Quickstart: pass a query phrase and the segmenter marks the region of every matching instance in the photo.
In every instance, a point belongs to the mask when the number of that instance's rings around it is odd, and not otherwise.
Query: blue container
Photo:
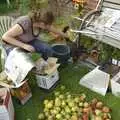
[[[58,58],[58,62],[61,63],[67,63],[69,58],[70,58],[70,50],[69,46],[62,44],[56,44],[52,46],[53,52],[53,57],[54,57]]]

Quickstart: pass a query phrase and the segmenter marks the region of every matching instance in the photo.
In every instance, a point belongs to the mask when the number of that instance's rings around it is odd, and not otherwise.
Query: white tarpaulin
[[[35,65],[30,58],[29,55],[20,49],[18,48],[16,48],[12,50],[8,56],[5,64],[5,71],[8,76],[13,82],[16,86],[19,86],[25,78],[28,73]]]
[[[100,67],[97,67],[83,77],[80,81],[80,84],[92,90],[101,94],[101,95],[105,95],[109,84],[110,76],[109,74],[102,71],[98,69]]]

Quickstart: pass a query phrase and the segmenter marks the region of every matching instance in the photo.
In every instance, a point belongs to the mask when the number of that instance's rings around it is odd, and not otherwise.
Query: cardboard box
[[[31,90],[27,81],[26,79],[25,82],[22,86],[18,87],[20,88],[15,88],[11,89],[11,93],[13,97],[14,96],[19,100],[22,105],[24,105],[32,96]]]
[[[36,74],[37,83],[39,87],[46,89],[50,89],[59,79],[59,74],[57,70],[57,68],[54,72],[48,75],[43,76],[43,75]]]
[[[118,66],[111,66],[113,67],[111,71],[111,75],[113,75],[112,80],[110,74],[105,72],[98,68],[100,68],[98,65],[96,68],[91,71],[81,78],[79,83],[84,86],[104,96],[105,96],[108,88],[109,87],[111,88],[112,94],[114,94],[116,96],[120,97],[120,72],[119,68],[116,67]]]
[[[120,97],[120,72],[118,72],[111,80],[111,86],[112,94],[114,94],[116,96]]]
[[[3,101],[0,105],[0,120],[14,120],[14,109],[11,97],[9,90],[5,88],[0,88],[0,96]]]
[[[92,90],[93,91],[94,91],[104,96],[105,96],[108,88],[110,77],[111,76],[107,73],[103,71],[99,70],[99,66],[96,67],[96,68],[91,71],[81,78],[79,83],[84,86]]]
[[[57,58],[51,57],[46,60],[48,61],[46,61],[42,58],[38,59],[36,62],[36,67],[35,65],[36,69],[37,70],[32,71],[36,74],[43,75],[49,75],[53,73],[53,72],[57,70],[57,68],[61,65],[56,63],[57,62]]]
[[[57,58],[51,57],[50,57],[46,60],[48,61],[44,61],[44,59],[40,58],[40,59],[36,61],[36,71],[33,72],[36,74],[37,83],[39,87],[46,89],[50,89],[59,79],[59,74],[57,70],[57,68],[58,68],[60,64],[55,63],[57,62]]]

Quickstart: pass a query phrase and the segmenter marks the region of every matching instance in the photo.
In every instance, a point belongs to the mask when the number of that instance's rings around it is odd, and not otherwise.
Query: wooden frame
[[[99,2],[97,6],[94,10],[92,10],[86,14],[85,14],[83,18],[80,26],[78,32],[79,30],[79,32],[76,38],[77,45],[79,46],[80,42],[80,38],[81,34],[83,34],[87,36],[91,37],[97,40],[110,45],[116,48],[119,48],[120,50],[120,37],[118,36],[120,33],[120,29],[118,29],[114,28],[118,25],[114,26],[113,25],[111,30],[111,28],[104,28],[103,27],[104,31],[100,31],[98,27],[98,31],[97,33],[94,25],[95,20],[99,18],[99,16],[101,16],[104,11],[104,9],[109,9],[111,10],[119,13],[120,11],[120,1],[118,0],[99,0]],[[120,23],[120,19],[118,20],[116,20],[116,24],[118,24]]]

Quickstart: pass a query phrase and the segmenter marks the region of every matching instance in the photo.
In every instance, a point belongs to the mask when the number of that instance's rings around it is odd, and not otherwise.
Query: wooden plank
[[[120,0],[104,0],[105,2],[109,2],[113,3],[120,4]]]
[[[103,2],[103,7],[101,8],[107,8],[116,9],[120,10],[120,3],[118,4],[106,2]]]
[[[90,34],[83,34],[85,35],[92,38],[104,43],[105,43],[116,48],[120,49],[120,41],[119,40],[106,35],[95,34],[97,35],[93,34],[92,35]],[[91,30],[87,30],[89,32],[93,32]]]
[[[103,25],[103,28],[101,25],[100,28],[96,26],[93,26],[94,24],[91,24],[91,26],[87,27],[84,29],[82,30],[86,32],[84,33],[83,34],[85,35],[93,38],[97,40],[110,45],[119,49],[120,49],[120,19],[116,19],[118,20],[114,22],[113,25],[111,24],[110,28],[104,28],[107,27]],[[102,11],[104,7],[105,8],[110,8],[114,10],[115,9],[119,10],[120,12],[120,0],[101,0]],[[98,0],[88,0],[88,3],[91,8],[92,5],[92,9],[94,7],[95,9],[95,6],[94,6]],[[92,33],[92,32],[96,34],[84,34],[87,33]],[[106,24],[108,20],[104,23]],[[96,22],[94,21],[92,21],[92,23]],[[114,18],[114,14],[115,14],[114,12],[113,16]],[[103,19],[102,19],[103,21],[105,20]],[[110,22],[109,20],[108,24]],[[107,14],[106,15],[107,17]]]

